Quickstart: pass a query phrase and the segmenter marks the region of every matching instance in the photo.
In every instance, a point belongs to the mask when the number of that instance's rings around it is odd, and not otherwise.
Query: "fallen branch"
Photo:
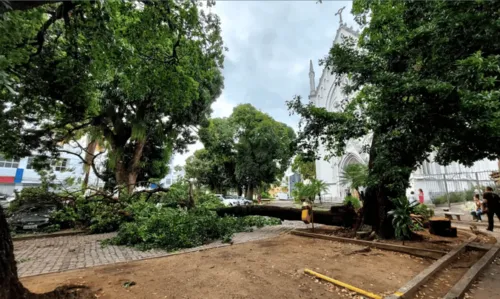
[[[240,217],[252,215],[265,216],[278,218],[282,220],[291,220],[300,221],[301,219],[302,210],[297,208],[269,206],[252,205],[250,206],[240,206],[216,209],[216,213],[220,216],[230,215]],[[314,219],[314,223],[329,225],[350,227],[354,224],[357,218],[356,212],[351,208],[343,206],[336,206],[338,207],[333,207],[328,211],[313,211]]]

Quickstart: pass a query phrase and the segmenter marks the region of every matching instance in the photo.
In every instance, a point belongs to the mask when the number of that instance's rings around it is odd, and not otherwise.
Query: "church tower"
[[[311,61],[310,59],[309,81],[310,79],[310,90],[309,99],[310,99],[316,95],[315,77],[315,73],[314,72],[312,60]]]

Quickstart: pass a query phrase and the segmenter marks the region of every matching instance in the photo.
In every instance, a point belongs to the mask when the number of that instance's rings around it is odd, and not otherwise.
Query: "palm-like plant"
[[[391,199],[394,205],[394,209],[388,212],[388,216],[392,216],[392,223],[394,227],[395,231],[395,235],[397,239],[402,240],[406,239],[410,239],[411,235],[411,230],[413,223],[410,213],[420,204],[417,202],[410,203],[406,197],[399,197],[401,198]]]
[[[358,190],[358,188],[362,186],[366,186],[368,175],[368,167],[363,164],[348,164],[344,169],[340,177],[340,183],[343,185],[348,186],[353,189]]]
[[[324,181],[315,179],[312,179],[311,182],[312,188],[314,191],[314,196],[317,195],[319,196],[319,200],[321,204],[321,194],[326,192],[328,191],[328,187],[326,183]]]

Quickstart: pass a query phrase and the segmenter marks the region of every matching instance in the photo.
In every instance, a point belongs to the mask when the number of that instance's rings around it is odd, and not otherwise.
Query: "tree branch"
[[[134,192],[134,193],[132,196],[132,197],[138,194],[144,193],[148,194],[148,197],[146,199],[146,201],[149,201],[150,197],[154,194],[160,192],[169,192],[170,190],[170,188],[157,187],[157,188],[150,190],[143,190]]]
[[[64,18],[67,25],[69,21],[69,17],[68,13],[77,6],[73,2],[69,1],[65,1],[58,6],[54,14],[44,23],[42,27],[39,31],[36,37],[36,42],[32,45],[37,45],[38,47],[37,51],[30,56],[38,55],[42,51],[45,40],[45,35],[50,26],[58,20]]]
[[[91,165],[93,171],[98,178],[106,182],[107,180],[104,176],[97,171],[95,164],[95,159],[99,156],[105,153],[105,151],[101,152],[100,151],[97,155],[93,155],[93,158],[90,164],[90,167]],[[82,162],[82,163],[86,165],[87,163],[87,161],[82,157],[81,156],[82,151],[80,151],[80,154],[66,150],[61,149],[57,151],[61,153],[65,153],[73,155],[79,158]]]

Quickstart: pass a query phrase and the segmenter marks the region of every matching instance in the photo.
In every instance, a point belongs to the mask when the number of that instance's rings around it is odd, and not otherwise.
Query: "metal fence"
[[[415,175],[412,177],[413,187],[414,190],[422,189],[426,197],[426,201],[429,201],[436,205],[450,205],[458,203],[463,203],[467,201],[472,201],[476,191],[482,194],[487,186],[495,187],[495,181],[489,176],[492,174],[493,170],[491,171],[467,172],[437,174]]]

